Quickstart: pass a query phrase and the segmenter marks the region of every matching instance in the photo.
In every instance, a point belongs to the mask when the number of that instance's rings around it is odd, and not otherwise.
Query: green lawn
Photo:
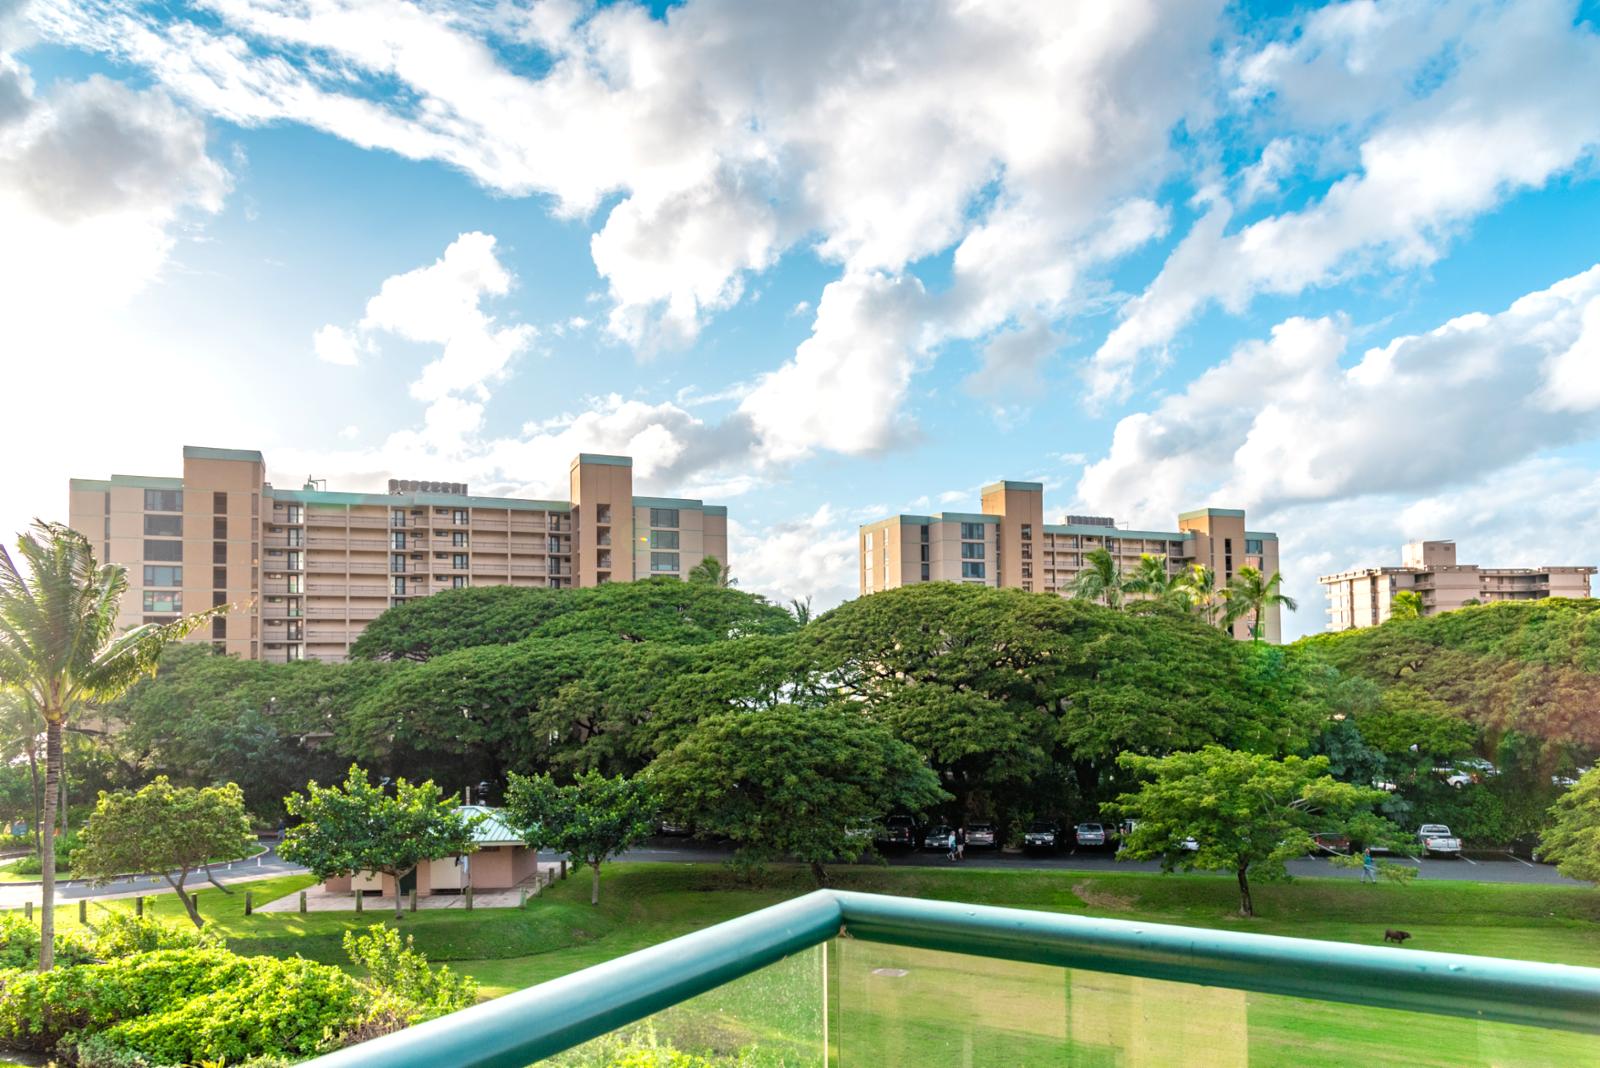
[[[1508,1027],[1169,984],[840,940],[827,955],[835,1004],[828,1038],[841,1063],[882,1065],[1171,1063],[1206,1064],[1600,1064],[1600,1042],[1583,1036],[1527,1034]],[[1600,966],[1600,894],[1577,888],[1446,882],[1370,886],[1343,880],[1306,879],[1256,888],[1257,919],[1238,918],[1233,880],[1184,876],[857,867],[835,872],[839,888],[1379,945],[1386,926],[1412,931],[1409,947]],[[607,869],[599,908],[588,905],[586,878],[559,883],[526,910],[439,910],[407,914],[400,925],[431,958],[475,976],[490,997],[552,978],[811,890],[804,872],[782,868],[755,886],[713,866],[631,864]],[[820,949],[670,1011],[655,1022],[658,1036],[677,1045],[743,1057],[740,1064],[768,1066],[814,1063],[822,1038]],[[356,913],[242,915],[243,883],[230,896],[211,888],[200,892],[201,911],[241,953],[293,954],[343,964],[340,936],[347,930],[393,919],[380,908]],[[250,883],[258,903],[309,885],[307,876]],[[606,1064],[616,1053],[598,1049],[566,1057],[570,1064]],[[180,906],[165,894],[157,914],[182,919]],[[58,911],[63,927],[78,922],[75,902]],[[103,908],[131,909],[131,901],[91,905],[90,920]]]

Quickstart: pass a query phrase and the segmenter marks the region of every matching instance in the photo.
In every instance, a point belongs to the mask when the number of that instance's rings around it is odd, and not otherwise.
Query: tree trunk
[[[816,885],[820,888],[828,886],[826,871],[822,863],[818,861],[811,861],[810,866]]]
[[[42,889],[41,937],[39,970],[44,973],[53,967],[54,909],[56,876],[54,832],[62,756],[61,722],[58,714],[46,714],[46,778],[40,849]]]
[[[188,868],[180,871],[175,881],[169,872],[162,875],[173,888],[186,910],[191,920],[198,929],[202,928],[204,922],[198,911],[197,906],[192,895],[184,889]]]
[[[29,745],[27,752],[32,786],[33,816],[33,835],[35,839],[36,852],[42,847],[42,808],[43,802],[41,784],[38,767],[36,742]]]
[[[60,814],[61,833],[64,837],[69,833],[68,778],[64,764],[64,754],[61,762],[59,810]]]
[[[1253,903],[1249,886],[1246,867],[1240,867],[1237,871],[1237,878],[1241,895],[1241,915],[1248,917],[1253,917]]]
[[[401,921],[403,917],[403,911],[402,904],[404,895],[401,890],[401,874],[397,873],[393,875],[395,882],[395,919],[397,923]]]
[[[592,871],[592,881],[591,904],[597,906],[599,901],[600,877],[600,862],[591,860],[590,864]]]
[[[226,894],[231,894],[234,892],[228,886],[218,881],[209,867],[209,864],[203,864],[202,869],[208,881],[214,886]]]

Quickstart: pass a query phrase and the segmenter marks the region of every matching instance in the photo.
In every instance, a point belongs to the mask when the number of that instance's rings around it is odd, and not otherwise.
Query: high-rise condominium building
[[[388,493],[337,492],[317,487],[284,490],[267,483],[261,452],[185,446],[182,477],[113,476],[106,480],[70,480],[70,524],[89,538],[101,559],[126,566],[132,587],[122,602],[121,624],[161,621],[215,605],[251,603],[212,622],[210,631],[197,637],[232,655],[276,662],[300,659],[342,660],[367,623],[392,605],[447,589],[481,585],[571,587],[657,576],[681,577],[706,556],[728,563],[726,509],[696,500],[634,496],[630,458],[582,453],[570,465],[570,501],[547,501],[470,495],[465,484],[390,480]]]
[[[1395,594],[1412,590],[1421,597],[1424,616],[1449,611],[1471,603],[1563,597],[1585,598],[1590,596],[1590,578],[1597,570],[1591,566],[1553,566],[1534,568],[1489,568],[1457,563],[1454,541],[1413,541],[1402,548],[1402,566],[1360,568],[1318,578],[1327,595],[1330,631],[1375,626],[1390,618]]]
[[[1206,508],[1181,514],[1175,531],[1147,531],[1119,528],[1111,517],[1066,516],[1061,524],[1044,524],[1043,485],[1035,482],[1002,481],[982,488],[982,512],[892,516],[859,527],[860,590],[864,594],[921,582],[954,581],[1067,595],[1089,552],[1103,548],[1110,552],[1124,572],[1134,569],[1146,553],[1163,558],[1171,574],[1183,573],[1191,564],[1210,568],[1220,590],[1246,565],[1272,575],[1279,567],[1277,534],[1246,530],[1243,510]],[[1267,612],[1262,636],[1275,643],[1281,639],[1280,612],[1275,606]],[[1248,621],[1235,625],[1235,636],[1248,637]]]

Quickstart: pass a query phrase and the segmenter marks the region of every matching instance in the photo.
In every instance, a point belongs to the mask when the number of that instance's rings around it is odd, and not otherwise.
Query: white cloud
[[[1229,208],[1220,204],[1195,225],[1148,288],[1124,309],[1124,318],[1093,357],[1089,379],[1095,398],[1124,394],[1141,357],[1160,352],[1211,301],[1237,312],[1259,293],[1293,294],[1371,267],[1405,271],[1432,263],[1459,226],[1520,190],[1538,187],[1591,157],[1600,141],[1600,38],[1588,23],[1574,23],[1573,4],[1564,0],[1535,0],[1517,5],[1454,5],[1451,18],[1437,17],[1438,5],[1397,5],[1418,17],[1398,29],[1370,3],[1347,3],[1314,24],[1325,31],[1291,47],[1275,42],[1241,64],[1248,97],[1284,92],[1291,110],[1312,108],[1330,81],[1341,86],[1368,81],[1380,89],[1369,105],[1400,99],[1358,142],[1358,166],[1306,208],[1269,217],[1228,234]],[[1348,96],[1328,121],[1352,119]],[[1402,71],[1423,88],[1395,85]],[[1414,36],[1398,45],[1390,38],[1407,32]]]
[[[857,568],[858,539],[855,528],[843,524],[830,505],[824,504],[809,516],[762,525],[735,518],[730,519],[730,553],[733,569],[742,589],[764,595],[784,605],[791,599],[811,599],[813,613],[820,613],[858,595]]]
[[[313,335],[313,350],[317,357],[326,362],[343,366],[357,366],[364,346],[353,332],[333,324],[326,324],[315,331]]]
[[[1527,527],[1515,501],[1534,496],[1523,485],[1522,470],[1550,470],[1547,453],[1594,437],[1600,429],[1600,401],[1569,357],[1593,361],[1592,329],[1600,310],[1600,266],[1518,299],[1504,312],[1464,314],[1424,334],[1399,337],[1345,364],[1348,330],[1334,319],[1289,319],[1273,329],[1270,339],[1241,344],[1231,356],[1152,409],[1127,416],[1117,424],[1108,453],[1084,469],[1076,490],[1082,506],[1138,525],[1169,524],[1178,511],[1206,505],[1247,508],[1253,527],[1285,530],[1284,559],[1298,569],[1291,592],[1318,597],[1309,569],[1337,570],[1395,543],[1404,536],[1451,537],[1454,527],[1501,533],[1494,550],[1501,553],[1516,540],[1504,532]],[[1595,481],[1595,471],[1576,476],[1577,485]]]
[[[974,338],[1065,315],[1095,287],[1086,274],[1165,229],[1166,210],[1144,198],[1179,165],[1169,136],[1212,77],[1220,0],[1098,4],[829,2],[808,5],[744,0],[695,0],[656,20],[636,4],[454,8],[404,0],[208,1],[203,19],[122,0],[37,0],[34,21],[55,39],[103,51],[144,69],[175,94],[236,124],[299,121],[365,146],[457,166],[491,189],[508,194],[549,193],[562,213],[580,216],[607,204],[590,249],[609,291],[608,333],[640,347],[692,339],[707,317],[750,295],[748,279],[803,242],[844,269],[837,285],[859,289],[867,278],[901,279],[920,258],[957,246],[954,285],[928,338],[904,336],[898,352],[878,332],[847,367],[818,356],[816,338],[838,333],[819,313],[813,340],[775,380],[790,381],[802,365],[825,370],[800,384],[802,404],[823,389],[827,366],[887,389],[874,402],[891,409],[904,399],[906,372],[945,338]],[[893,410],[838,435],[808,411],[788,430],[758,419],[774,460],[843,443],[845,452],[881,447],[900,415]],[[530,45],[543,53],[533,75],[513,64]]]

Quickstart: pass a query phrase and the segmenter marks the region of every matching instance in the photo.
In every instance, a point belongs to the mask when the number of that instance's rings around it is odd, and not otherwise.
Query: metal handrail
[[[305,1063],[304,1068],[345,1068],[377,1064],[390,1068],[518,1068],[622,1027],[837,936],[927,949],[1217,987],[1587,1033],[1600,1033],[1600,969],[1415,950],[1408,950],[840,891],[821,890]]]

